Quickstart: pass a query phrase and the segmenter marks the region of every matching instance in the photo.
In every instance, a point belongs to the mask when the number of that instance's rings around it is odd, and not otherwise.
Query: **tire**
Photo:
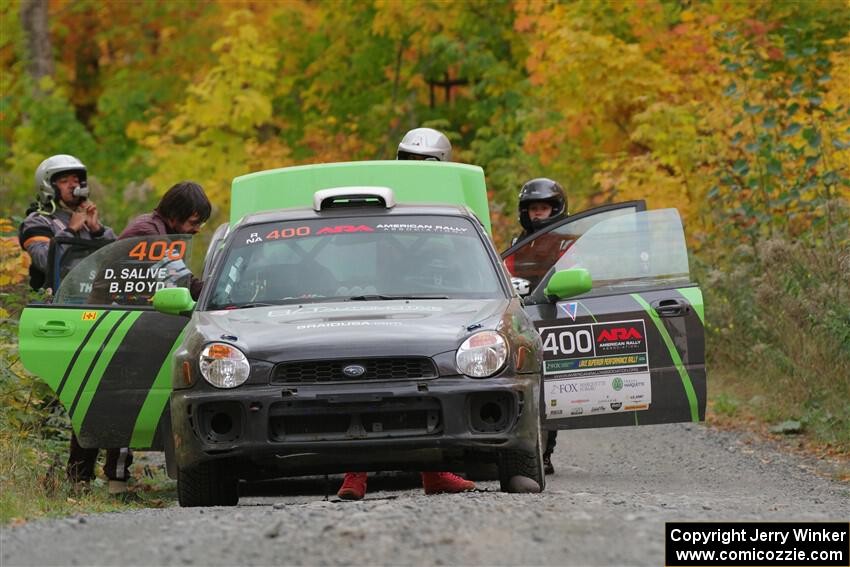
[[[523,476],[534,480],[540,486],[540,492],[545,491],[545,478],[542,447],[541,430],[538,424],[535,452],[513,451],[506,451],[499,453],[498,466],[500,487],[503,492],[512,492],[510,481],[513,476]]]
[[[178,468],[177,481],[178,500],[181,507],[230,506],[235,506],[238,502],[238,480],[224,471],[226,463],[216,462],[206,462],[191,468]]]

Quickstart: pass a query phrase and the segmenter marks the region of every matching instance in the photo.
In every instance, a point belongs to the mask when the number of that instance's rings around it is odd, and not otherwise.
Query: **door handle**
[[[74,330],[73,325],[64,321],[58,321],[54,320],[41,323],[38,325],[34,334],[41,337],[62,337],[72,335]]]
[[[686,315],[690,312],[691,306],[686,300],[680,299],[664,299],[655,301],[651,304],[653,308],[660,317],[678,317]]]

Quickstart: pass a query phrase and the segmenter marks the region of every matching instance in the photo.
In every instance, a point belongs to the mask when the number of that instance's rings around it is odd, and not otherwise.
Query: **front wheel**
[[[545,475],[544,470],[541,431],[538,426],[534,452],[516,451],[504,451],[499,453],[498,464],[500,487],[503,492],[534,492],[530,490],[519,489],[516,482],[512,483],[512,478],[519,476],[530,479],[537,483],[540,493],[545,489]]]
[[[238,480],[227,473],[225,469],[226,463],[213,461],[200,464],[190,468],[179,467],[177,473],[177,490],[180,507],[235,506],[238,502]]]

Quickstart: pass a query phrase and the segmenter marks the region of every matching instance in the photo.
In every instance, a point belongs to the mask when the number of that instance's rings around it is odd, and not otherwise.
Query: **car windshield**
[[[207,308],[211,310],[315,301],[343,301],[417,299],[462,299],[507,297],[499,281],[499,275],[481,237],[469,219],[460,217],[399,215],[392,216],[277,222],[245,227],[234,234],[226,257],[217,274]]]

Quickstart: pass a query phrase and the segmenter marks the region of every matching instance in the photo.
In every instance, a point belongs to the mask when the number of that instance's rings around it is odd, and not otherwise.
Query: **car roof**
[[[230,225],[234,226],[244,217],[265,211],[305,207],[312,205],[315,192],[323,189],[357,186],[385,187],[391,189],[397,203],[437,203],[471,208],[489,235],[491,231],[487,194],[483,170],[477,166],[448,162],[414,161],[361,161],[300,166],[283,168],[253,173],[235,178],[232,184]]]
[[[254,213],[245,216],[234,226],[234,230],[248,225],[287,221],[340,218],[356,218],[382,216],[392,217],[405,216],[458,216],[469,218],[482,224],[473,210],[465,206],[438,204],[399,204],[391,208],[386,208],[382,206],[357,206],[326,209],[319,211],[306,207],[288,208]]]

